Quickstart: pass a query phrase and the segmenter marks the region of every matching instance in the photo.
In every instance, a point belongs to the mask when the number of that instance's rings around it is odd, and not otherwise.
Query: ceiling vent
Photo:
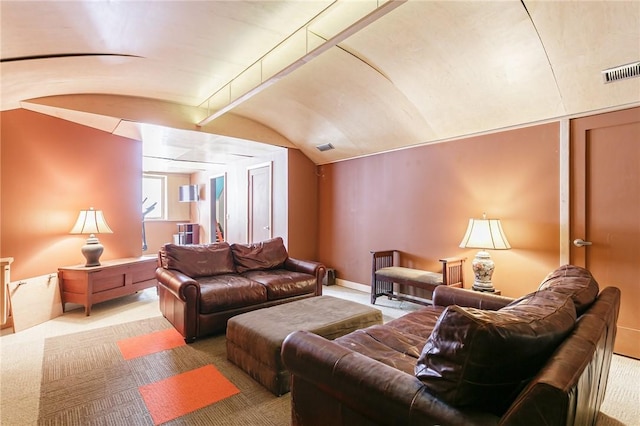
[[[319,145],[315,147],[321,152],[323,152],[334,149],[334,146],[330,143],[326,143],[328,144]]]
[[[608,69],[602,71],[603,78],[605,84],[617,81],[640,76],[640,62],[636,62],[628,64]]]

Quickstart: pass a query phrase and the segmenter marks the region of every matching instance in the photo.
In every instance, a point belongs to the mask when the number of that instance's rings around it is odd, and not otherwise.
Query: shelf
[[[192,223],[177,223],[178,229],[178,244],[182,245],[199,244],[199,225]]]

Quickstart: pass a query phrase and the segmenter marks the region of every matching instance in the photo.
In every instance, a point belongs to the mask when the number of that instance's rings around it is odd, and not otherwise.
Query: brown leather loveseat
[[[566,264],[549,274],[538,290],[517,300],[468,290],[439,286],[434,293],[434,305],[411,313],[382,325],[361,329],[332,341],[301,331],[289,334],[282,347],[283,360],[291,375],[292,425],[589,425],[594,424],[604,397],[611,360],[620,301],[620,290],[610,286],[599,292],[598,284],[587,270]]]
[[[228,318],[242,313],[322,294],[322,282],[326,268],[318,262],[290,258],[281,237],[262,242],[250,244],[229,244],[225,242],[202,245],[189,245],[185,246],[166,244],[160,249],[156,273],[161,312],[184,337],[186,342],[192,342],[196,338],[225,331]]]

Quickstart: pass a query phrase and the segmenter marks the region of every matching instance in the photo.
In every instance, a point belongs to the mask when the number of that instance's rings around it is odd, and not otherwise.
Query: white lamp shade
[[[95,210],[91,208],[88,210],[81,210],[78,216],[78,218],[70,233],[73,234],[89,234],[112,233],[113,232],[108,225],[101,210]]]
[[[464,248],[494,249],[499,250],[510,249],[511,247],[504,233],[499,219],[470,219],[468,225],[465,235],[460,243],[459,247]]]

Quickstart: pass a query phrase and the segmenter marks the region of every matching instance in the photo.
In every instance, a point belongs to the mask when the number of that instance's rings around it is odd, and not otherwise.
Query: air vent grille
[[[605,84],[617,81],[640,76],[640,62],[636,62],[612,68],[602,71],[604,82]]]
[[[326,143],[328,144],[319,145],[315,147],[320,151],[323,152],[334,149],[334,146],[330,143]]]

